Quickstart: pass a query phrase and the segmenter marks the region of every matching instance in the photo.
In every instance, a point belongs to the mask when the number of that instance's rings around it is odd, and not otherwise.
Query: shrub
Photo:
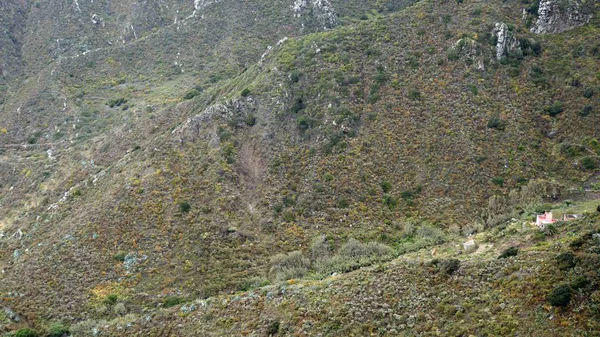
[[[571,287],[573,290],[577,290],[583,288],[589,284],[589,280],[585,277],[583,276],[579,276],[575,278],[575,280],[571,283]]]
[[[555,116],[564,111],[562,102],[558,101],[556,102],[555,102],[551,105],[546,107],[545,110],[546,113],[551,116]]]
[[[37,337],[38,335],[36,331],[32,329],[28,328],[22,328],[16,331],[18,332],[15,333],[15,337]]]
[[[199,95],[200,95],[200,91],[199,91],[196,89],[192,89],[185,94],[183,98],[186,100],[189,100]]]
[[[379,71],[375,74],[374,78],[375,82],[380,85],[383,85],[387,80],[388,79],[386,75],[383,71]]]
[[[342,246],[336,255],[320,258],[315,261],[314,267],[317,272],[324,275],[329,275],[335,272],[348,272],[373,263],[391,258],[393,250],[388,246],[377,242],[372,242],[365,244],[351,238],[347,243]]]
[[[499,177],[496,177],[492,178],[492,183],[501,187],[503,187],[505,181],[503,177],[497,176]]]
[[[580,113],[580,116],[587,116],[591,113],[593,109],[592,105],[588,105],[590,104],[587,105],[586,104]]]
[[[267,335],[271,336],[279,332],[280,325],[279,321],[275,321],[270,324],[267,331]]]
[[[446,233],[442,229],[438,228],[431,224],[427,223],[424,223],[416,229],[415,234],[421,240],[424,245],[431,244],[443,244],[446,240]]]
[[[561,285],[554,289],[547,297],[548,302],[553,306],[558,307],[563,307],[568,305],[571,299],[571,289],[569,285]]]
[[[290,79],[292,83],[296,83],[299,82],[300,78],[301,75],[299,71],[295,70],[293,71],[292,71],[290,75]]]
[[[113,307],[113,311],[115,315],[122,316],[124,315],[128,312],[124,303],[118,303]]]
[[[128,101],[124,98],[123,97],[114,99],[108,101],[107,105],[111,108],[120,106],[127,102]]]
[[[114,260],[121,262],[125,261],[125,260],[127,253],[123,251],[118,251],[113,257]]]
[[[190,211],[191,207],[191,206],[188,202],[184,201],[183,201],[179,203],[179,209],[181,213],[188,213]]]
[[[383,198],[383,202],[389,209],[393,209],[398,203],[398,199],[390,195],[385,194]]]
[[[460,261],[458,259],[454,259],[442,260],[435,259],[431,261],[431,263],[435,268],[436,273],[437,272],[441,272],[445,274],[450,275],[452,274],[459,269],[460,265]]]
[[[291,112],[293,113],[297,113],[302,110],[306,108],[302,98],[299,98],[295,99],[293,104],[291,108]]]
[[[558,265],[561,270],[567,270],[572,268],[576,265],[575,260],[575,255],[571,252],[564,252],[560,254],[559,254],[556,258]]]
[[[510,257],[515,256],[518,254],[518,247],[511,247],[507,249],[497,258],[501,259]]]
[[[245,121],[246,125],[250,126],[254,126],[256,123],[256,117],[252,114],[250,114],[246,117]]]
[[[331,251],[330,246],[327,242],[326,238],[323,234],[322,236],[315,238],[312,242],[310,248],[310,258],[314,261],[330,257],[331,255]]]
[[[421,97],[421,93],[417,90],[411,90],[409,94],[409,98],[413,100],[420,100],[422,96]]]
[[[571,242],[570,247],[574,248],[578,248],[582,246],[585,242],[585,241],[582,237],[578,237],[580,238],[577,238]]]
[[[408,200],[412,200],[414,197],[414,192],[410,191],[403,191],[401,194],[401,198],[406,201]]]
[[[493,115],[492,115],[488,121],[487,126],[489,128],[494,128],[500,130],[504,130],[506,125],[506,122],[499,117],[501,116],[497,113]]]
[[[459,59],[460,57],[459,51],[455,48],[451,47],[447,52],[446,54],[449,61],[455,61]]]
[[[260,277],[255,277],[246,281],[241,285],[240,290],[243,291],[248,291],[254,289],[263,287],[269,285],[269,281]]]
[[[582,165],[585,169],[592,170],[596,168],[597,166],[597,164],[594,158],[590,157],[586,157],[582,159]]]
[[[48,337],[61,337],[69,334],[70,333],[68,328],[61,324],[53,324],[48,331],[47,336]]]
[[[116,304],[118,299],[118,295],[114,294],[108,294],[104,300],[103,303],[107,304],[108,305],[112,305]]]
[[[317,121],[314,119],[310,117],[306,116],[301,116],[296,120],[298,128],[302,131],[305,131],[315,126]]]
[[[391,252],[391,248],[383,244],[375,242],[371,242],[364,244],[355,239],[350,238],[347,243],[340,248],[339,255],[346,257],[346,258],[358,260],[367,259],[389,255]]]
[[[382,181],[380,184],[381,187],[384,193],[386,193],[390,191],[392,187],[392,184],[390,182],[386,181]]]
[[[600,205],[598,205],[596,210],[598,210],[596,211],[600,213]]]
[[[478,90],[477,86],[473,84],[469,84],[468,86],[470,90],[473,95],[478,95]]]
[[[246,88],[242,90],[240,94],[242,97],[246,97],[250,95],[251,92],[250,89]]]
[[[348,207],[349,205],[348,199],[342,198],[337,201],[337,208],[344,209]]]
[[[305,258],[300,251],[293,251],[286,254],[277,254],[271,258],[271,267],[269,273],[272,278],[276,281],[281,281],[304,276],[308,271],[310,264],[309,259]]]
[[[165,308],[169,308],[185,302],[185,299],[181,297],[175,296],[170,296],[164,299],[163,305]]]
[[[591,88],[586,88],[584,91],[583,96],[586,98],[590,99],[594,94],[594,90]]]

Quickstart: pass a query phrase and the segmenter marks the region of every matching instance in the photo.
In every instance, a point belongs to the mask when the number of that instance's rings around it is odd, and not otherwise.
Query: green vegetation
[[[22,328],[18,330],[17,330],[14,336],[17,337],[37,337],[38,335],[39,334],[35,330],[28,328]]]
[[[185,302],[185,299],[180,297],[175,296],[171,296],[164,299],[163,305],[165,308],[169,308],[180,304]]]
[[[555,102],[551,105],[546,107],[544,110],[547,114],[553,117],[559,114],[560,113],[564,110],[562,102]]]
[[[69,335],[69,329],[65,326],[61,324],[53,324],[49,329],[47,335],[47,337],[61,337]]]
[[[199,95],[200,95],[201,92],[199,90],[195,89],[192,89],[186,93],[183,98],[186,100],[189,100]]]
[[[517,256],[519,252],[519,249],[516,247],[509,247],[511,248],[507,248],[504,252],[503,250],[502,254],[497,258],[502,259],[510,257]]]
[[[114,260],[121,262],[125,261],[125,259],[127,255],[127,253],[123,251],[118,251],[113,257]]]
[[[500,118],[500,115],[496,113],[497,114],[492,115],[488,121],[487,126],[488,128],[492,128],[500,130],[504,130],[506,126],[506,121]]]
[[[110,108],[117,107],[121,106],[127,102],[127,99],[123,98],[125,97],[122,97],[118,98],[112,99],[107,102],[107,104]]]
[[[250,95],[251,93],[250,89],[246,88],[245,88],[241,91],[240,95],[243,97],[246,97]]]
[[[561,270],[567,270],[572,268],[576,265],[575,260],[575,255],[571,252],[565,252],[560,254],[556,257],[556,258],[558,265]]]
[[[117,303],[118,299],[118,295],[114,294],[108,294],[103,301],[104,304],[110,305],[114,305]]]
[[[183,201],[178,204],[179,205],[179,209],[181,213],[188,213],[190,211],[191,207],[191,206],[188,202],[184,201]]]
[[[548,295],[547,300],[552,306],[561,307],[567,306],[570,302],[572,295],[571,289],[569,285],[561,285],[556,288]]]

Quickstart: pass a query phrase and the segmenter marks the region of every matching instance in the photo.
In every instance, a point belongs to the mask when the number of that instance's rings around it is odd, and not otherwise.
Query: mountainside
[[[263,335],[274,318],[252,327],[267,294],[245,293],[242,298],[253,303],[233,310],[248,311],[232,321],[219,309],[199,324],[192,313],[161,331],[138,320],[148,313],[174,305],[310,275],[320,301],[361,301],[362,288],[353,284],[377,284],[370,270],[345,275],[330,295],[324,277],[399,258],[375,271],[390,280],[396,278],[421,280],[417,288],[426,287],[427,264],[409,254],[456,241],[463,235],[496,231],[513,218],[525,221],[563,201],[595,200],[600,189],[600,113],[600,22],[597,2],[501,1],[329,1],[325,0],[265,1],[53,1],[1,3],[0,66],[0,290],[4,307],[21,318],[0,320],[7,331],[26,326],[42,329],[56,322],[71,325],[92,320],[110,320],[130,311],[137,335]],[[384,314],[347,320],[351,306],[342,305],[343,319],[328,322],[325,304],[315,303],[314,328],[290,326],[312,321],[279,319],[288,328],[269,333],[304,335],[362,335],[376,332],[368,322],[387,322]],[[455,330],[426,316],[413,332],[394,326],[380,333],[475,335],[531,334],[544,325],[519,326],[518,322],[532,319],[533,312],[509,319],[503,316],[499,327],[484,331],[479,323]],[[525,261],[489,266],[490,256],[472,255],[451,284],[434,282],[441,292],[465,287],[473,280],[463,278],[464,272],[482,275],[487,268],[533,268],[532,259],[549,259],[554,250],[546,247],[541,253],[532,248]],[[354,264],[318,265],[316,257],[304,258],[320,239],[328,253],[362,242],[376,254]],[[547,284],[532,298],[515,297],[505,304],[530,308],[541,305]],[[482,296],[484,289],[499,289],[497,280],[477,280],[478,287],[460,296]],[[281,301],[312,301],[301,286],[292,286],[292,300],[282,293]],[[567,335],[597,329],[591,322],[588,327],[555,329]],[[594,250],[583,258],[586,272],[596,268]],[[401,309],[415,311],[434,306],[435,294],[426,292],[426,306]],[[288,272],[280,262],[291,256],[300,264]],[[597,216],[586,220],[586,230],[597,230]],[[101,335],[120,335],[114,324]],[[518,277],[517,287],[524,290],[529,279]],[[401,293],[407,283],[399,283],[389,294]],[[562,312],[569,322],[578,322],[571,313]],[[590,308],[582,320],[598,314]],[[167,319],[174,311],[156,311]],[[490,297],[482,305],[493,310]],[[280,303],[264,310],[281,310]],[[283,312],[303,312],[297,307]]]

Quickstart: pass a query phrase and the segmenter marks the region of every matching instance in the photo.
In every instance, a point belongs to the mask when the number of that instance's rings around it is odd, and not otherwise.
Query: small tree
[[[190,211],[191,207],[189,203],[184,201],[179,203],[179,209],[181,213],[188,213]]]
[[[572,294],[571,289],[569,285],[561,285],[554,289],[547,297],[548,302],[553,306],[558,307],[563,307],[568,305],[571,299]]]
[[[499,259],[507,258],[509,257],[516,256],[518,253],[518,247],[511,247],[507,249],[499,256]]]

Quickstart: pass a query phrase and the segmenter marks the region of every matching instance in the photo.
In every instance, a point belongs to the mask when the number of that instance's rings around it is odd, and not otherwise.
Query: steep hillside
[[[0,285],[4,305],[20,315],[23,323],[41,327],[57,321],[71,324],[88,319],[110,319],[121,314],[111,309],[117,301],[138,315],[170,301],[204,298],[288,278],[274,272],[275,254],[298,250],[305,253],[313,240],[322,236],[336,250],[352,239],[385,245],[386,256],[395,256],[450,241],[453,237],[492,228],[514,217],[529,217],[545,208],[544,201],[591,199],[598,186],[600,49],[597,3],[571,4],[552,11],[569,18],[550,19],[544,3],[466,1],[462,2],[354,1],[197,1],[193,3],[68,2],[16,6],[4,16],[20,24],[13,47],[3,44],[0,51],[22,62],[20,75],[4,80],[10,91],[1,106],[0,123],[0,211],[0,264],[3,269]],[[417,278],[427,271],[419,263],[394,271],[385,277]],[[362,279],[370,279],[362,272],[349,276],[348,287]],[[195,329],[211,331],[213,322],[205,327],[185,325],[190,336]],[[349,331],[361,335],[362,327],[350,324]],[[475,260],[472,268],[479,269],[486,260]],[[555,34],[534,34],[541,29]],[[356,264],[338,271],[357,269]],[[18,18],[27,17],[26,27]]]

